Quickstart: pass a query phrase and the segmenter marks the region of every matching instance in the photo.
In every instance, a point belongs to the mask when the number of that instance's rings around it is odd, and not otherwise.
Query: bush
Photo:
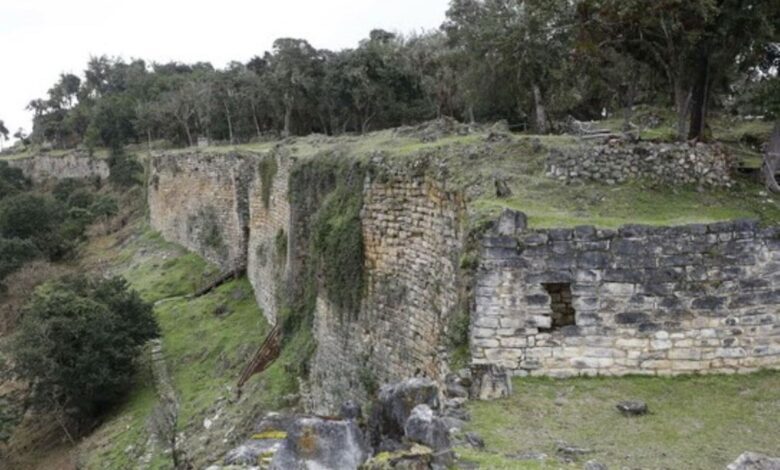
[[[62,202],[67,202],[73,192],[80,188],[84,187],[85,183],[83,180],[75,178],[67,178],[58,181],[52,190],[53,197]]]
[[[0,199],[4,198],[10,195],[26,190],[30,185],[29,180],[25,177],[20,169],[10,167],[8,163],[0,160]]]
[[[113,149],[108,160],[108,164],[110,172],[109,177],[109,181],[114,185],[120,188],[125,188],[140,184],[140,177],[143,171],[142,165],[136,160],[134,156],[128,155],[121,149]]]
[[[63,256],[68,249],[59,232],[59,226],[64,220],[66,215],[63,205],[51,197],[28,192],[8,197],[0,202],[0,235],[7,238],[29,239],[44,253],[51,259],[57,259]]]
[[[105,411],[120,400],[130,385],[136,368],[135,359],[144,343],[158,335],[158,327],[152,312],[152,306],[141,299],[137,292],[131,290],[122,278],[99,280],[82,277],[71,277],[39,287],[25,308],[11,349],[17,372],[31,384],[32,394],[38,405],[73,418],[89,418]]]
[[[95,198],[94,193],[88,189],[82,187],[74,190],[69,196],[67,202],[68,207],[75,208],[88,209],[93,202]]]
[[[0,281],[10,274],[18,269],[25,263],[39,257],[41,254],[35,245],[29,240],[12,239],[0,238]]]

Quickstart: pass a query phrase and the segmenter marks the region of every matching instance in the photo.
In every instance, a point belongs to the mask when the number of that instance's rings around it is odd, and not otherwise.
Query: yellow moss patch
[[[260,433],[255,434],[251,436],[251,440],[279,440],[287,438],[287,433],[283,431],[271,430],[273,431],[267,431]]]

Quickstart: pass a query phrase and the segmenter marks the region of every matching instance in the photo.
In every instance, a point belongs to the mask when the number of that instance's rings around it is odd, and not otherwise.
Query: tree
[[[11,350],[17,371],[32,386],[34,401],[43,408],[54,411],[66,431],[65,419],[83,420],[103,413],[123,397],[131,383],[136,366],[134,360],[143,344],[158,335],[158,328],[152,312],[152,306],[141,299],[137,292],[131,290],[126,281],[117,277],[105,280],[82,277],[70,277],[37,288],[25,308]]]
[[[2,145],[4,140],[8,140],[9,132],[4,123],[3,120],[0,120],[0,150],[2,150]]]
[[[3,199],[0,203],[0,235],[7,238],[31,239],[40,251],[47,254],[52,260],[61,257],[67,249],[59,233],[59,228],[65,217],[65,210],[63,205],[50,196],[36,194],[29,192],[24,192]]]
[[[116,186],[120,188],[127,188],[139,184],[139,178],[143,171],[143,167],[133,155],[128,155],[122,148],[117,148],[112,150],[107,162],[110,170],[109,177],[109,181]]]
[[[278,91],[278,95],[283,111],[283,124],[282,133],[285,137],[291,134],[293,113],[298,109],[305,109],[308,102],[316,98],[316,90],[317,78],[320,72],[321,54],[303,39],[281,38],[274,41],[270,65],[272,84]]]

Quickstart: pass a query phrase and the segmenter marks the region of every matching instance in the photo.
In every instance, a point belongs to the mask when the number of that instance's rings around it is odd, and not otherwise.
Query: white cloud
[[[3,46],[0,58],[0,117],[14,133],[19,126],[31,131],[31,114],[23,109],[31,99],[43,96],[62,71],[81,74],[90,55],[134,57],[161,62],[172,60],[185,62],[208,61],[219,67],[232,60],[244,61],[271,48],[272,41],[279,37],[299,37],[307,39],[317,48],[339,49],[354,46],[374,28],[405,32],[438,27],[444,19],[449,0],[111,0],[0,0],[0,42]]]

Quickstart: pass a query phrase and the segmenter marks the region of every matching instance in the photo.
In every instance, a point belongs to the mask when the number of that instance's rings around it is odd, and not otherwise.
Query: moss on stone
[[[262,187],[261,188],[261,194],[264,207],[268,209],[270,205],[270,199],[273,186],[273,181],[278,171],[278,165],[274,154],[262,156],[258,164],[257,170],[259,174]]]

